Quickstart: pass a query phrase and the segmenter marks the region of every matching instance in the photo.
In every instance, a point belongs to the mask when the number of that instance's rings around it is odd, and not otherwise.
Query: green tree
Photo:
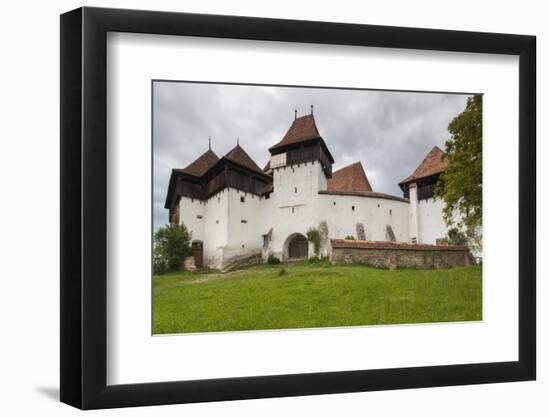
[[[442,174],[436,192],[437,196],[443,198],[445,205],[443,214],[447,224],[452,226],[454,214],[460,214],[462,220],[460,225],[464,227],[468,236],[475,236],[482,221],[482,96],[473,96],[468,99],[465,110],[454,118],[450,123],[448,127],[450,138],[446,141],[444,155],[448,161],[448,166]]]
[[[310,227],[306,232],[306,236],[308,241],[314,244],[314,252],[316,256],[319,256],[320,250],[320,235],[319,230],[313,227]]]
[[[452,245],[466,245],[468,242],[467,235],[459,229],[455,227],[448,230],[448,234],[447,239],[448,243]]]
[[[190,246],[191,234],[184,225],[174,224],[168,224],[158,230],[154,236],[154,256],[155,262],[160,264],[164,262],[169,270],[176,270],[180,269],[183,263],[184,259],[192,254],[192,250]]]

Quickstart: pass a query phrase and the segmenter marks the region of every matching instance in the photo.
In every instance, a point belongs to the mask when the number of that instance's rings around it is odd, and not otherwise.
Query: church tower
[[[332,177],[332,167],[334,160],[325,142],[319,132],[316,125],[312,107],[311,114],[299,117],[295,114],[295,118],[283,138],[269,149],[271,159],[264,170],[273,176],[273,186],[274,194],[278,198],[280,206],[291,206],[311,203],[319,191],[327,190],[327,179]]]

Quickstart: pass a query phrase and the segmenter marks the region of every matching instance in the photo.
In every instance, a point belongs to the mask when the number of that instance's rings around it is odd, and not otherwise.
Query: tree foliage
[[[445,205],[443,214],[447,224],[452,225],[455,214],[459,214],[462,220],[459,225],[464,227],[468,235],[475,235],[482,221],[482,96],[469,97],[465,110],[454,118],[450,123],[448,127],[450,138],[446,141],[444,154],[448,161],[448,166],[441,176],[439,185],[436,190],[436,195],[444,199]]]
[[[319,230],[313,227],[310,227],[306,232],[306,236],[308,241],[314,244],[314,252],[316,256],[318,256],[320,252],[320,235]]]
[[[174,224],[168,224],[158,230],[154,236],[154,256],[155,264],[161,268],[163,263],[168,270],[176,270],[181,269],[184,259],[192,254],[192,250],[190,246],[191,234],[184,225]]]
[[[464,232],[459,229],[455,227],[448,230],[448,234],[447,239],[448,243],[452,245],[465,245],[468,243],[468,239]]]

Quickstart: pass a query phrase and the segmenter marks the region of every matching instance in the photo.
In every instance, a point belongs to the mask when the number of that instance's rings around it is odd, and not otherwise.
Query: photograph
[[[152,278],[153,303],[153,334],[195,333],[425,323],[482,321],[482,94],[351,89],[152,80],[153,191]]]

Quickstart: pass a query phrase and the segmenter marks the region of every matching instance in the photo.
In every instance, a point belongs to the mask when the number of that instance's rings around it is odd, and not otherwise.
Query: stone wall
[[[375,267],[392,269],[399,268],[437,269],[470,266],[476,264],[467,247],[463,246],[415,244],[373,241],[351,241],[336,239],[331,239],[332,250],[330,259],[336,263],[361,263]]]

